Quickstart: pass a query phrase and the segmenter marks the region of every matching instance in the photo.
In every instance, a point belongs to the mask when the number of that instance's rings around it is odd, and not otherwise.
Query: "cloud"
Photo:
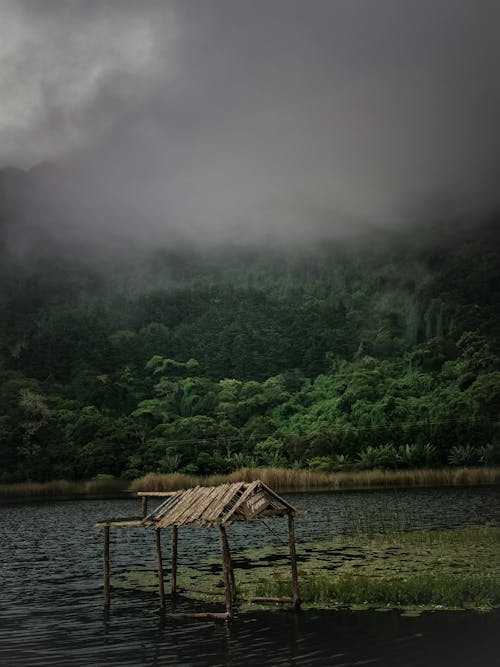
[[[64,165],[65,183],[46,190],[45,201],[57,198],[57,213],[46,216],[57,230],[156,241],[182,238],[204,242],[225,240],[302,239],[340,233],[363,224],[398,224],[430,210],[435,202],[463,215],[479,215],[498,206],[500,87],[498,76],[500,4],[454,0],[308,0],[198,0],[163,2],[25,0],[0,3],[0,96],[8,101],[0,113],[0,152],[2,163],[30,164],[47,159]]]
[[[3,162],[10,160],[27,164],[46,159],[58,159],[89,141],[96,141],[108,130],[123,106],[132,106],[160,80],[164,85],[175,74],[177,27],[173,11],[160,11],[158,6],[152,4],[146,13],[135,3],[87,0],[83,2],[4,0],[0,5],[0,100],[0,144]]]

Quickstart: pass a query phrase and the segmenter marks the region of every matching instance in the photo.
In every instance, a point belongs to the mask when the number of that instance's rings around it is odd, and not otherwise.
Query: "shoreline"
[[[132,481],[116,478],[81,481],[59,480],[44,482],[24,482],[0,485],[0,502],[24,500],[37,500],[105,498],[133,496],[137,491],[171,491],[197,486],[210,486],[231,482],[261,480],[274,489],[281,492],[359,491],[381,489],[450,487],[463,486],[492,486],[500,484],[500,466],[424,469],[347,471],[324,473],[308,470],[293,470],[281,468],[265,468],[243,469],[225,475],[197,476],[178,473],[164,474],[150,473]]]

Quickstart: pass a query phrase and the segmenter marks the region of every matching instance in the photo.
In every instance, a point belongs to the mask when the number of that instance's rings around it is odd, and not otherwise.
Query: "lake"
[[[102,613],[102,531],[93,527],[98,518],[139,514],[139,502],[134,499],[113,499],[8,504],[0,506],[1,543],[0,664],[28,666],[57,665],[180,665],[184,666],[261,664],[268,665],[440,665],[497,665],[500,646],[498,635],[500,612],[427,612],[418,617],[409,617],[397,612],[313,610],[294,614],[289,611],[253,611],[240,615],[232,624],[164,619],[157,613],[157,595],[135,590],[113,590],[109,616]],[[298,555],[301,543],[346,535],[395,529],[455,527],[466,525],[500,525],[500,499],[497,488],[460,488],[301,493],[285,495],[289,501],[306,509],[306,515],[297,519]],[[155,569],[154,532],[143,529],[111,529],[111,557],[112,579],[131,569]],[[228,531],[232,551],[286,542],[286,521],[277,519],[231,526]],[[218,537],[215,529],[189,527],[179,531],[179,559],[182,564],[196,564],[218,555]],[[169,536],[164,532],[164,554],[169,554]],[[177,609],[192,608],[193,602],[180,602]]]

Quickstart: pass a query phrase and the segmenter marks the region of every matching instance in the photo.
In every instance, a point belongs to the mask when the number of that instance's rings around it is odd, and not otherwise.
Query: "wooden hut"
[[[287,516],[288,523],[292,592],[292,598],[251,598],[260,602],[269,601],[290,602],[296,610],[300,607],[295,545],[294,517],[299,511],[261,481],[239,482],[209,487],[198,486],[190,489],[168,492],[139,492],[138,496],[142,497],[142,517],[131,519],[112,519],[99,521],[96,525],[104,529],[104,585],[105,607],[110,605],[110,577],[109,532],[112,526],[154,528],[155,536],[160,602],[161,610],[165,608],[164,576],[160,534],[162,529],[172,528],[172,542],[171,593],[174,598],[177,593],[177,549],[179,528],[189,525],[204,526],[218,526],[223,569],[226,612],[222,614],[205,613],[189,615],[230,619],[233,615],[233,607],[237,599],[234,575],[226,528],[235,521],[251,521],[269,517]],[[150,497],[163,499],[160,505],[148,514],[148,501]]]

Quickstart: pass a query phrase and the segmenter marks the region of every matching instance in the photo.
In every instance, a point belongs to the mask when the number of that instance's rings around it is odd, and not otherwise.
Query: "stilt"
[[[222,558],[225,592],[226,612],[229,619],[233,618],[233,595],[231,586],[230,565],[230,558],[227,547],[227,538],[225,532],[225,527],[219,523],[220,539]]]
[[[164,579],[163,572],[163,567],[161,550],[160,529],[155,527],[156,552],[157,558],[157,569],[159,590],[160,602],[160,608],[163,610],[165,607]]]
[[[147,515],[148,500],[147,496],[142,496],[142,516],[144,519]]]
[[[178,535],[178,527],[174,525],[172,528],[172,554],[171,577],[171,593],[174,598],[177,593],[177,557]]]
[[[110,526],[104,526],[104,543],[103,554],[104,576],[104,605],[107,609],[110,604]]]
[[[228,560],[228,564],[229,574],[232,592],[232,598],[234,602],[236,599],[236,589],[234,572],[230,550],[226,531],[224,527],[223,536],[224,542]]]
[[[295,536],[294,519],[293,514],[289,511],[288,516],[289,542],[292,580],[292,592],[294,609],[296,610],[300,609],[300,598],[298,584],[298,579],[295,544]]]

